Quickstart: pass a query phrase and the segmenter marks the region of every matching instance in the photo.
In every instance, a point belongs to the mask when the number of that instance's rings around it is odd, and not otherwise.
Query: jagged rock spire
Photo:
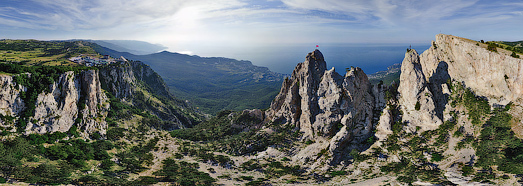
[[[277,124],[292,125],[303,134],[302,140],[312,140],[318,142],[304,149],[293,158],[297,161],[305,161],[315,156],[322,150],[327,149],[330,154],[330,163],[338,162],[351,143],[358,143],[368,138],[372,130],[372,121],[374,105],[374,98],[371,93],[371,87],[367,77],[360,68],[351,68],[344,77],[340,75],[333,69],[328,70],[322,53],[317,49],[307,55],[305,61],[296,66],[290,79],[284,81],[280,92],[273,101],[270,108],[267,112],[268,120],[273,123]]]

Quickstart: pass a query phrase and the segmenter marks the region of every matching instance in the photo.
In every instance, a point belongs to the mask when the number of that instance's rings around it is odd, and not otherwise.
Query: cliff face
[[[455,81],[464,82],[465,86],[471,88],[476,94],[487,97],[492,104],[495,103],[504,105],[510,102],[521,102],[521,98],[523,94],[523,72],[522,59],[511,57],[509,51],[498,48],[496,52],[487,50],[486,44],[477,44],[477,42],[454,36],[440,34],[436,36],[436,40],[431,47],[420,56],[424,74],[429,82],[431,78],[437,81],[441,73],[447,73]]]
[[[399,102],[401,106],[401,110],[404,114],[403,117],[403,121],[409,123],[413,127],[409,129],[415,132],[415,127],[421,127],[422,130],[433,130],[442,124],[442,119],[437,117],[433,95],[429,87],[425,76],[422,70],[422,66],[420,63],[420,58],[418,54],[415,50],[410,50],[405,54],[405,58],[402,64],[400,79],[400,84],[398,88],[398,91],[400,95]]]
[[[389,107],[382,112],[377,129],[376,136],[382,141],[377,145],[386,145],[382,150],[388,154],[416,161],[417,157],[410,155],[421,150],[408,151],[405,146],[395,150],[393,145],[400,144],[404,141],[410,141],[410,147],[416,148],[425,147],[440,149],[440,152],[426,152],[433,158],[437,155],[442,156],[441,160],[430,160],[445,175],[447,180],[455,184],[481,185],[473,177],[478,175],[469,176],[465,175],[465,169],[456,168],[456,164],[467,164],[474,168],[472,175],[480,168],[484,170],[497,163],[500,168],[495,174],[503,174],[511,172],[510,168],[506,169],[498,161],[512,161],[510,155],[515,152],[508,148],[494,136],[499,135],[511,141],[519,140],[523,135],[522,110],[523,73],[522,68],[523,60],[511,56],[512,51],[493,47],[489,48],[486,44],[454,36],[439,34],[433,42],[431,47],[420,55],[414,50],[407,50],[401,68],[400,83],[397,90],[398,96],[392,99]],[[411,141],[422,137],[425,142],[417,143]],[[499,113],[506,113],[503,117],[504,121],[499,121]],[[491,158],[500,154],[508,155],[498,159]],[[510,184],[495,181],[495,184]],[[502,145],[491,145],[499,142]],[[493,162],[487,166],[485,162]],[[496,109],[509,105],[503,109]]]
[[[17,117],[21,113],[25,106],[25,104],[22,99],[20,94],[26,91],[26,88],[21,85],[15,84],[12,76],[4,75],[0,75],[0,113],[3,117],[0,120],[0,126],[7,128],[11,127],[11,131],[16,131],[14,124],[14,119],[7,119],[10,117]]]
[[[80,131],[82,135],[87,136],[92,133],[97,132],[104,135],[107,127],[105,120],[109,106],[105,94],[102,92],[98,78],[98,71],[93,70],[89,70],[76,74],[72,71],[61,74],[58,81],[52,83],[49,87],[49,91],[45,91],[38,94],[35,103],[24,103],[22,96],[27,89],[13,81],[13,76],[8,76],[4,75],[0,79],[2,86],[0,90],[0,113],[4,116],[2,119],[2,124],[4,128],[11,128],[15,131],[15,124],[14,120],[19,118],[22,111],[26,108],[26,104],[35,104],[34,114],[29,119],[25,129],[25,133],[39,133],[66,132],[75,124]],[[15,119],[6,119],[10,117]]]
[[[523,78],[522,59],[511,57],[509,52],[498,47],[497,52],[488,50],[485,44],[454,36],[439,34],[433,42],[431,47],[420,55],[415,50],[411,50],[406,53],[401,69],[400,84],[398,90],[399,94],[399,104],[403,114],[402,119],[409,124],[409,129],[413,131],[416,126],[421,127],[422,131],[435,129],[450,117],[447,113],[451,110],[448,99],[451,93],[447,83],[458,82],[468,88],[478,96],[486,98],[492,106],[499,105],[506,105],[511,102],[520,105],[523,94]]]
[[[357,144],[368,138],[371,134],[373,126],[373,111],[378,101],[383,106],[384,100],[375,101],[381,97],[372,95],[372,88],[364,72],[359,68],[352,68],[343,76],[339,75],[334,69],[326,70],[326,63],[320,51],[316,50],[307,55],[305,62],[298,64],[293,72],[292,77],[284,81],[280,92],[275,98],[266,114],[271,123],[294,125],[303,135],[302,140],[313,140],[317,142],[307,147],[298,153],[295,158],[300,161],[306,161],[316,155],[322,150],[326,150],[333,155],[331,162],[337,162],[350,144]],[[375,88],[377,95],[384,90]]]

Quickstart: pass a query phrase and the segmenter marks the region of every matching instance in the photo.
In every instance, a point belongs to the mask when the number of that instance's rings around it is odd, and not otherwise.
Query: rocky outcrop
[[[87,136],[92,133],[97,132],[103,135],[108,127],[105,121],[109,107],[107,98],[101,89],[97,71],[93,70],[88,70],[75,75],[72,71],[60,75],[59,80],[49,86],[49,93],[43,92],[38,95],[35,105],[36,106],[34,116],[30,118],[29,122],[26,128],[26,133],[50,133],[58,131],[62,132],[66,132],[74,125]]]
[[[97,71],[93,70],[89,70],[81,73],[81,77],[80,81],[82,90],[81,91],[81,95],[85,101],[85,108],[80,112],[83,112],[83,117],[82,122],[79,122],[79,128],[80,128],[89,133],[92,133],[99,130],[99,133],[104,134],[107,127],[105,120],[106,115],[107,117],[107,112],[110,106],[106,94],[102,90],[99,76]]]
[[[327,149],[329,153],[333,155],[331,161],[335,162],[339,161],[343,153],[351,143],[357,144],[368,138],[371,135],[373,126],[372,119],[376,101],[372,93],[372,88],[364,72],[359,68],[352,67],[344,76],[339,75],[334,69],[327,70],[323,55],[319,50],[315,50],[307,55],[305,62],[298,64],[293,72],[291,78],[284,81],[280,92],[275,98],[266,114],[268,120],[273,123],[280,124],[288,124],[292,125],[303,134],[302,140],[314,140],[317,144],[311,145],[295,155],[297,159],[304,161],[313,157],[309,155],[316,153],[322,149]],[[378,101],[383,104],[384,100]]]
[[[447,83],[452,81],[459,82],[464,86],[471,89],[476,95],[487,98],[491,105],[505,105],[511,102],[520,105],[522,101],[523,91],[523,59],[511,57],[510,52],[500,48],[495,51],[489,51],[486,44],[450,35],[438,34],[431,47],[420,55],[414,49],[407,52],[401,68],[400,85],[398,89],[399,95],[399,104],[403,113],[402,121],[407,122],[411,131],[418,125],[423,130],[434,130],[445,120],[444,112],[448,104],[448,98],[451,93]]]
[[[66,132],[75,124],[80,131],[81,135],[87,137],[91,134],[96,132],[104,135],[107,127],[105,120],[109,106],[107,99],[101,89],[97,70],[88,70],[76,74],[71,71],[61,74],[55,82],[49,85],[48,89],[38,94],[34,103],[25,103],[24,97],[27,96],[27,88],[15,82],[14,77],[18,75],[4,75],[0,76],[0,112],[1,116],[0,121],[3,130],[7,129],[13,131],[17,130],[15,126],[23,113],[27,108],[27,104],[34,104],[34,113],[26,119],[28,122],[24,130],[26,134],[35,133],[41,133]],[[26,75],[31,76],[31,74]]]
[[[420,56],[420,62],[427,81],[433,82],[443,76],[450,77],[454,81],[461,82],[478,95],[487,97],[492,104],[499,104],[504,105],[510,102],[517,102],[521,103],[521,98],[523,95],[523,60],[519,58],[510,57],[511,52],[500,48],[495,51],[489,51],[486,44],[450,35],[438,34],[431,47]]]
[[[406,53],[401,67],[400,84],[397,91],[400,93],[399,102],[401,106],[401,110],[404,114],[402,120],[407,123],[411,131],[415,131],[417,126],[421,128],[421,130],[433,130],[443,123],[442,122],[441,118],[438,118],[435,110],[435,105],[432,93],[429,89],[427,81],[421,67],[419,54],[413,49],[412,49]]]
[[[125,100],[133,96],[136,82],[131,64],[127,62],[123,62],[116,65],[112,65],[102,68],[100,72],[100,77],[102,80],[102,88],[108,91],[118,98]]]
[[[14,119],[19,116],[23,109],[24,109],[25,105],[21,97],[21,93],[26,91],[26,88],[21,85],[14,83],[13,76],[5,75],[0,75],[0,114],[1,116],[0,121],[0,125],[4,128],[11,128],[11,130],[15,130],[14,123]]]

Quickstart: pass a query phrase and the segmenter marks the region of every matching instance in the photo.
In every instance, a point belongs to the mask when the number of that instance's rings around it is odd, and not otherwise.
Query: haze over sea
[[[336,72],[342,75],[345,75],[345,69],[352,66],[362,68],[366,74],[370,74],[387,69],[387,67],[393,64],[402,62],[406,49],[410,47],[410,44],[319,44],[318,48],[324,56],[328,69],[335,67]],[[201,54],[195,54],[205,57],[221,57],[234,58],[240,60],[250,60],[254,65],[267,67],[272,71],[287,74],[291,74],[296,64],[304,61],[307,53],[311,52],[316,49],[314,44],[297,44],[295,45],[264,46],[252,47],[239,51],[230,50],[225,53],[209,52]],[[422,44],[413,44],[411,47],[421,53],[430,47],[430,45]],[[203,50],[206,51],[213,51],[211,50]]]

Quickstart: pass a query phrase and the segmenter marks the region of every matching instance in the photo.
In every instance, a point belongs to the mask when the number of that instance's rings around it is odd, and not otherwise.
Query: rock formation
[[[399,102],[404,115],[403,116],[403,121],[407,123],[411,126],[410,130],[414,131],[416,127],[421,127],[422,130],[433,130],[443,123],[437,116],[435,110],[435,105],[432,93],[429,89],[428,84],[420,63],[420,58],[416,50],[412,49],[405,54],[405,58],[403,61],[401,69],[400,82],[398,89],[400,95]]]
[[[505,105],[511,102],[520,104],[523,93],[523,80],[522,59],[511,57],[510,52],[499,48],[497,52],[487,50],[486,44],[450,35],[438,34],[431,47],[420,55],[415,50],[411,50],[406,53],[401,69],[400,84],[398,88],[399,96],[399,104],[403,113],[402,120],[408,124],[410,130],[414,131],[416,126],[420,127],[422,131],[436,129],[445,119],[444,112],[448,105],[448,99],[450,92],[447,82],[460,82],[464,86],[471,89],[476,95],[487,98],[491,105]]]
[[[313,140],[317,142],[304,149],[295,156],[298,161],[306,161],[321,151],[326,149],[332,155],[332,162],[337,162],[350,144],[358,144],[368,138],[372,133],[373,124],[372,120],[376,101],[384,107],[384,100],[376,100],[372,93],[372,88],[364,72],[359,68],[352,67],[344,76],[339,75],[334,69],[327,70],[323,55],[318,49],[307,55],[305,62],[298,64],[293,72],[291,78],[284,81],[280,92],[273,101],[270,108],[266,113],[267,119],[276,124],[288,124],[292,125],[303,134],[302,140]],[[376,87],[376,92],[381,91]]]
[[[58,131],[63,132],[68,131],[75,123],[80,131],[84,131],[86,136],[92,133],[97,132],[104,135],[107,127],[105,120],[109,106],[107,98],[101,89],[97,71],[93,70],[88,70],[75,75],[72,71],[62,74],[57,82],[53,83],[50,87],[50,93],[40,93],[35,104],[36,106],[35,113],[28,124],[26,130],[27,133],[50,133]]]
[[[520,102],[523,95],[523,72],[522,59],[511,57],[509,51],[499,48],[497,52],[487,50],[486,44],[484,44],[450,35],[438,34],[431,47],[420,56],[420,62],[427,81],[431,81],[439,76],[449,76],[453,81],[462,82],[469,88],[478,95],[487,97],[492,104],[500,104],[504,105],[510,102]]]
[[[16,121],[20,118],[21,112],[25,109],[27,104],[35,104],[34,114],[28,118],[28,122],[25,129],[25,133],[38,133],[67,132],[73,125],[77,125],[84,136],[97,132],[104,135],[107,127],[105,120],[109,106],[108,101],[100,86],[100,82],[98,79],[98,71],[92,70],[88,70],[76,74],[71,71],[61,74],[56,82],[52,83],[49,87],[49,91],[45,91],[38,94],[35,103],[25,103],[21,96],[28,90],[24,86],[20,85],[13,81],[14,76],[6,75],[2,75],[0,79],[2,86],[0,89],[0,114],[2,114],[1,123],[2,127],[14,130]]]
[[[9,117],[15,117],[19,115],[22,111],[24,109],[25,105],[20,95],[21,93],[26,91],[26,88],[21,85],[14,83],[13,76],[5,75],[0,75],[0,114],[3,118],[0,118],[0,126],[7,128],[11,127],[12,132],[16,131],[14,124],[14,119],[6,119]]]

